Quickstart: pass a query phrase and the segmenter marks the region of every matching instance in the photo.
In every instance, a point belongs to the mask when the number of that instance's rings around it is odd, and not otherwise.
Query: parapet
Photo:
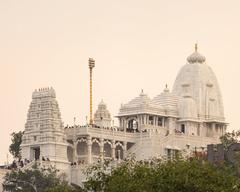
[[[32,96],[33,100],[34,98],[49,97],[56,98],[56,94],[54,89],[51,87],[44,87],[46,88],[41,88],[37,89],[33,92]]]

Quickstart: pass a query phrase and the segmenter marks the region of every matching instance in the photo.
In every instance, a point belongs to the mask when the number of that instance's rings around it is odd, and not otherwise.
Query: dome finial
[[[195,52],[190,55],[187,59],[188,62],[191,63],[204,63],[206,59],[205,58],[205,57],[198,52],[198,43],[195,43]]]
[[[167,82],[165,86],[164,92],[167,93],[169,92],[168,86]]]
[[[196,42],[195,44],[195,52],[197,52],[198,48],[198,44]]]

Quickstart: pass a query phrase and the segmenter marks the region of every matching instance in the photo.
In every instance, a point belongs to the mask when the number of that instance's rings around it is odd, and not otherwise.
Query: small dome
[[[192,64],[193,63],[204,63],[206,59],[204,56],[197,52],[199,51],[197,50],[198,48],[196,43],[195,45],[195,52],[190,55],[187,59],[188,62]]]
[[[107,109],[107,106],[103,101],[102,99],[98,106],[98,108],[95,113],[94,116],[96,118],[102,118],[106,119],[111,118],[111,114],[110,113]]]
[[[130,108],[139,106],[144,104],[148,104],[149,103],[151,99],[147,96],[148,95],[144,93],[143,90],[142,90],[138,97],[135,98],[131,100],[131,101],[121,107],[124,108]]]
[[[99,104],[99,106],[106,106],[106,103],[104,103],[103,98]]]
[[[155,97],[151,100],[151,104],[156,105],[154,106],[158,106],[162,108],[169,109],[177,110],[178,97],[174,94],[171,93],[168,88],[167,85],[166,86],[163,92],[159,95]]]

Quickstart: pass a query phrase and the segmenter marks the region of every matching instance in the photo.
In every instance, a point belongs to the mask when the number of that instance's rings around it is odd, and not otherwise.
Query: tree
[[[226,132],[222,137],[221,135],[220,140],[223,145],[225,150],[229,150],[227,149],[234,143],[238,143],[240,139],[240,130],[236,131],[233,130],[232,132]]]
[[[226,164],[218,165],[211,164],[201,159],[192,159],[191,161],[182,159],[178,159],[166,161],[163,161],[159,159],[155,159],[150,161],[136,161],[133,159],[129,159],[115,168],[109,169],[104,165],[95,165],[87,170],[87,180],[84,185],[86,191],[91,191],[98,192],[102,191],[107,192],[123,192],[121,191],[130,192],[155,192],[159,191],[164,192],[174,191],[181,192],[239,192],[240,190],[240,180],[236,175],[236,173],[232,167]]]
[[[69,186],[65,180],[63,175],[58,175],[58,171],[53,167],[50,167],[46,169],[41,168],[36,165],[35,165],[31,168],[33,169],[21,170],[14,170],[9,173],[6,174],[3,186],[5,190],[9,191],[18,192],[16,191],[33,192],[54,192],[59,191],[68,192],[72,192],[74,191],[73,187]],[[60,189],[62,190],[57,190]]]
[[[14,132],[10,135],[12,136],[11,140],[12,142],[10,146],[9,147],[9,151],[13,156],[15,158],[20,158],[20,154],[21,150],[20,146],[22,142],[22,137],[24,132],[20,131],[16,133]]]

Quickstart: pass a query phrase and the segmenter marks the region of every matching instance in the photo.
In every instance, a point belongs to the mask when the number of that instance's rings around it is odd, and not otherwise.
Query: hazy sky
[[[240,0],[234,0],[197,0],[103,0],[40,0],[0,0],[0,121],[1,125],[0,152],[0,164],[4,163],[10,142],[10,132],[24,130],[28,107],[31,101],[31,93],[37,88],[52,86],[56,91],[63,120],[65,124],[72,124],[75,115],[78,123],[84,123],[89,110],[88,56],[96,59],[96,66],[94,70],[94,111],[102,98],[106,102],[111,113],[116,116],[121,103],[125,103],[138,95],[142,88],[151,98],[161,93],[167,82],[171,89],[176,76],[181,67],[186,63],[186,59],[194,50],[194,44],[197,40],[199,47],[199,52],[206,56],[207,64],[211,66],[217,76],[222,93],[226,119],[230,124],[229,129],[239,129],[238,116],[240,112],[240,93],[239,89],[240,77],[239,71],[240,59],[239,49],[240,45]]]

